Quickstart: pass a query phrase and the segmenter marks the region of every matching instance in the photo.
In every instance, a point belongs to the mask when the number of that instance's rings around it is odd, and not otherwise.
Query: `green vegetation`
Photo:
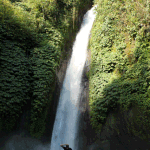
[[[96,19],[92,31],[92,36],[90,40],[91,58],[91,68],[89,74],[90,85],[89,86],[90,90],[89,97],[90,95],[91,122],[94,128],[99,132],[101,131],[101,127],[106,121],[107,117],[110,112],[116,112],[119,110],[126,111],[133,108],[136,108],[130,120],[132,126],[129,130],[132,134],[141,138],[142,139],[148,139],[150,135],[146,134],[148,129],[150,132],[150,62],[150,4],[148,0],[94,0],[98,7],[96,8],[97,14]]]
[[[42,135],[45,129],[45,121],[47,114],[48,107],[51,102],[56,80],[55,70],[60,64],[60,59],[64,58],[65,54],[65,49],[69,47],[69,42],[71,43],[78,28],[78,16],[91,5],[91,0],[20,0],[0,0],[0,72],[1,70],[0,81],[1,88],[0,95],[0,130],[13,130],[18,122],[24,110],[29,112],[29,121],[26,125],[26,127],[32,136],[39,137]]]

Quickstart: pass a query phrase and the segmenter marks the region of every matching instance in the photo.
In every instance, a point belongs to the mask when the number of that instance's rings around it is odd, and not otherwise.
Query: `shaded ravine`
[[[53,130],[51,143],[50,150],[55,150],[53,149],[61,150],[60,144],[66,143],[70,145],[70,146],[73,150],[77,150],[78,148],[78,142],[77,138],[78,132],[78,122],[80,111],[79,107],[79,103],[81,91],[81,80],[84,67],[86,59],[88,43],[89,39],[90,31],[92,27],[94,20],[95,15],[93,9],[94,11],[94,7],[86,13],[84,17],[82,25],[80,30],[76,37],[76,39],[73,46],[71,59],[67,69],[62,89],[60,96],[59,103],[57,109],[57,111]]]

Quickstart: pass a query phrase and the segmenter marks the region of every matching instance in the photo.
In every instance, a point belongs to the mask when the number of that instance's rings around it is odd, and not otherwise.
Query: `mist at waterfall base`
[[[90,32],[94,21],[95,16],[94,11],[94,7],[85,14],[81,28],[76,37],[72,50],[72,55],[69,63],[67,69],[61,92],[57,109],[56,116],[54,124],[51,142],[50,150],[61,150],[60,144],[69,144],[69,145],[73,150],[77,150],[78,148],[77,136],[78,130],[78,125],[79,107],[79,100],[81,92],[81,79],[86,59],[88,43],[89,39]]]

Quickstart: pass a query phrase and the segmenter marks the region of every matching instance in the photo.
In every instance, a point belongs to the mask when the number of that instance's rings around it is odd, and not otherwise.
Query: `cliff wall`
[[[150,129],[149,110],[150,90],[149,92],[150,84],[150,48],[149,50],[150,42],[150,33],[149,35],[150,24],[149,20],[150,14],[150,5],[149,1],[132,0],[95,0],[95,4],[97,4],[97,16],[92,30],[89,49],[91,50],[91,59],[90,70],[87,74],[89,79],[89,92],[90,118],[92,126],[98,133],[94,136],[98,136],[96,143],[99,145],[97,149],[104,149],[108,150],[111,149],[120,150],[126,149],[130,150],[137,149],[149,149]]]

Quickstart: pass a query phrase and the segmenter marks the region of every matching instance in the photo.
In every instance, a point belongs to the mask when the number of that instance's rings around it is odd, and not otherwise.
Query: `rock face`
[[[80,106],[79,104],[80,110],[79,133],[78,137],[79,145],[80,149],[87,150],[142,150],[148,150],[150,147],[150,143],[147,141],[142,140],[139,138],[134,136],[131,132],[131,126],[133,129],[133,125],[132,125],[134,118],[138,113],[137,110],[139,109],[135,108],[131,108],[131,109],[127,111],[122,111],[119,107],[117,111],[110,112],[106,120],[106,123],[103,125],[101,133],[96,133],[94,129],[93,131],[91,124],[90,123],[90,118],[89,95],[89,81],[87,75],[90,68],[89,69],[90,61],[90,49],[88,52],[87,59],[84,70],[82,81],[82,92],[80,100]],[[135,123],[134,128],[138,128],[137,127]]]
[[[143,27],[138,25],[142,22],[141,17],[141,4],[147,11],[147,1],[143,1],[137,0],[134,4],[130,0],[124,1],[97,0],[97,14],[93,28],[89,47],[91,50],[92,55],[91,60],[91,65],[89,79],[89,94],[91,107],[91,118],[94,128],[97,128],[100,134],[95,134],[96,138],[95,143],[98,143],[98,148],[92,144],[89,149],[102,149],[107,150],[111,149],[116,150],[125,150],[123,149],[132,150],[141,149],[143,150],[150,149],[150,122],[149,118],[150,114],[150,99],[149,95],[150,83],[150,75],[149,62],[150,54],[148,49],[149,43],[144,48],[145,41],[149,41],[150,37],[147,32],[149,27],[148,20]],[[133,14],[136,10],[136,14],[137,24],[133,23]],[[131,29],[135,28],[137,27],[135,34],[131,33]],[[132,6],[132,13],[128,13],[131,8]],[[142,14],[148,14],[146,11]],[[91,132],[87,130],[88,133]]]
[[[84,150],[88,150],[92,148],[92,149],[98,145],[94,143],[98,137],[94,130],[93,130],[91,125],[90,124],[90,113],[89,100],[88,95],[89,97],[89,83],[88,79],[87,74],[90,68],[89,69],[90,59],[90,51],[88,51],[87,55],[87,59],[85,65],[82,77],[82,88],[79,107],[80,113],[79,118],[80,116],[79,123],[78,136],[79,148]]]

